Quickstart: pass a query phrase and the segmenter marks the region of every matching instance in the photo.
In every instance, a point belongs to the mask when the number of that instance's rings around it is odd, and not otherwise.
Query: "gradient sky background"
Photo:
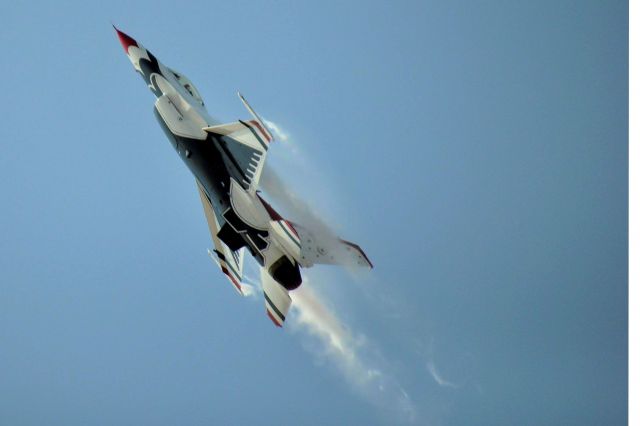
[[[0,189],[0,424],[6,425],[413,424],[448,425],[625,424],[627,416],[627,163],[628,23],[627,2],[348,2],[104,2],[76,2],[2,2],[0,13],[2,47]],[[239,298],[205,252],[211,243],[193,178],[174,152],[152,115],[153,98],[123,53],[110,22],[139,40],[166,64],[186,74],[199,88],[211,114],[224,122],[246,117],[234,91],[241,90],[260,114],[282,128],[289,138],[271,147],[269,163],[287,187],[346,238],[361,243],[376,266],[372,273],[351,274],[328,266],[309,271],[300,297],[315,299],[316,311],[294,310],[284,330],[275,329],[264,313],[263,301]]]

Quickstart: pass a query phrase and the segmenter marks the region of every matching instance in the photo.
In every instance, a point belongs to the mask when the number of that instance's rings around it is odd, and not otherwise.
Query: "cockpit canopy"
[[[194,85],[187,77],[172,69],[170,70],[176,79],[194,99],[199,103],[204,106],[204,103],[200,94]]]

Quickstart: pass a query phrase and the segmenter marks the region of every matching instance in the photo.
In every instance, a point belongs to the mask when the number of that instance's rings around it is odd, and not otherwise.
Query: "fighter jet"
[[[260,194],[260,180],[270,146],[274,141],[274,137],[260,117],[239,92],[238,96],[251,117],[227,123],[219,123],[208,114],[202,97],[194,84],[183,74],[163,64],[141,44],[114,26],[120,41],[129,59],[155,97],[154,114],[172,146],[194,176],[214,247],[209,254],[240,295],[246,295],[246,287],[243,283],[243,264],[245,252],[249,252],[268,276],[261,280],[267,315],[277,327],[282,327],[291,304],[290,293],[302,284],[300,268],[308,268],[316,264],[339,264],[353,266],[373,267],[363,250],[357,245],[283,218]]]

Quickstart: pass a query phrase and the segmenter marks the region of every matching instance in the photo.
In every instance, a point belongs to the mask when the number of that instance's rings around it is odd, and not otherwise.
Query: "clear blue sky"
[[[4,2],[0,7],[2,47],[0,160],[0,425],[395,424],[468,425],[625,424],[627,403],[627,244],[628,4],[622,1],[454,2],[193,2]],[[308,273],[308,284],[326,308],[325,323],[349,345],[341,353],[300,313],[281,331],[267,320],[262,302],[240,299],[205,253],[211,243],[193,179],[169,145],[152,114],[153,97],[125,57],[110,22],[140,41],[162,61],[186,74],[198,86],[212,115],[226,122],[245,116],[234,91],[240,89],[259,112],[288,132],[289,140],[273,146],[271,164],[286,184],[345,237],[361,243],[377,267],[357,277],[326,267]]]

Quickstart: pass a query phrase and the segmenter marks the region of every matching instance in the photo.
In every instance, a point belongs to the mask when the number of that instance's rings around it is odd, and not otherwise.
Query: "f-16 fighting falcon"
[[[261,119],[242,95],[238,94],[251,118],[223,124],[210,117],[200,94],[192,82],[184,75],[164,65],[149,51],[128,35],[114,27],[127,56],[156,98],[154,114],[176,152],[194,176],[214,246],[208,253],[239,293],[243,295],[243,255],[247,250],[272,279],[263,279],[262,285],[267,314],[276,326],[282,327],[291,304],[289,293],[299,287],[302,281],[300,267],[310,267],[316,264],[336,264],[373,267],[359,245],[319,233],[302,225],[288,221],[275,211],[261,196],[258,189],[268,150],[274,138]]]

